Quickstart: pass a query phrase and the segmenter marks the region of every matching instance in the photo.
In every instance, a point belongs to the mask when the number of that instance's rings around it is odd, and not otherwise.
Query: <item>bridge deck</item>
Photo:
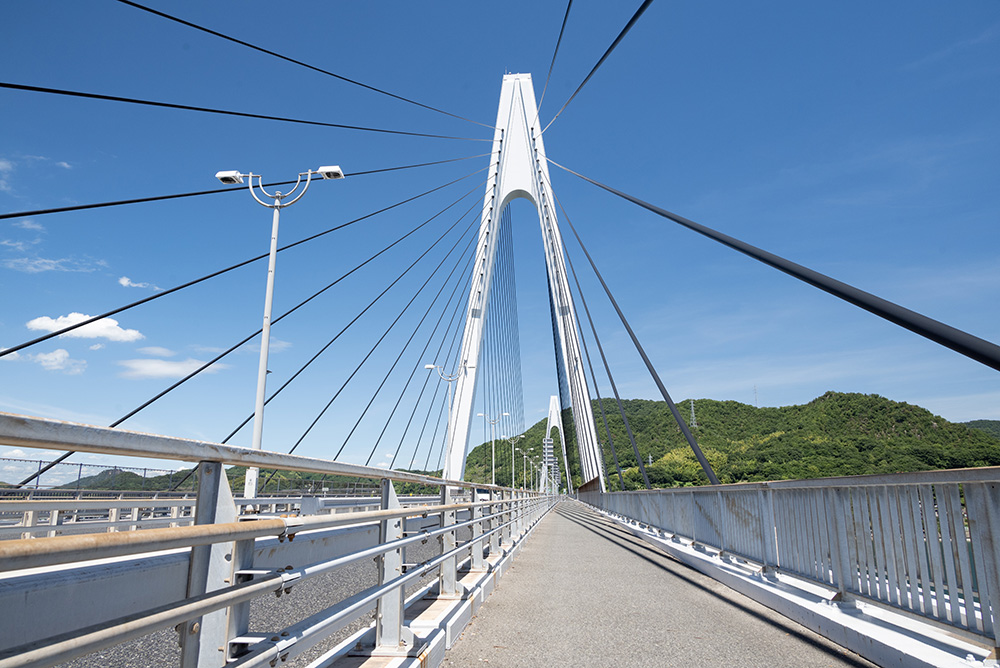
[[[563,503],[543,520],[456,645],[446,653],[445,666],[491,665],[532,667],[599,665],[646,666],[873,666],[867,661],[676,561],[581,504]]]

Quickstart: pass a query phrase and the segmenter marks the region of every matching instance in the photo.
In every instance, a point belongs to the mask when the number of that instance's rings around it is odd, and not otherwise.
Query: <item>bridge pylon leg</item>
[[[598,478],[604,492],[604,476],[588,385],[585,377],[577,315],[569,282],[563,242],[559,228],[541,130],[538,124],[538,113],[530,74],[506,74],[502,83],[488,180],[485,191],[476,253],[460,356],[455,370],[454,399],[449,408],[447,447],[443,475],[446,479],[458,480],[464,477],[468,443],[474,412],[475,397],[496,256],[499,245],[499,221],[504,209],[513,199],[528,199],[537,210],[542,240],[548,285],[557,367],[565,381],[566,399],[572,407],[572,416],[584,482]]]

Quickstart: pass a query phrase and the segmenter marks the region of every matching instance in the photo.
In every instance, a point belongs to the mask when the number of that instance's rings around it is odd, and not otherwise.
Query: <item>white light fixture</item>
[[[340,166],[336,165],[332,166],[322,166],[317,171],[322,177],[324,179],[343,179],[345,176]]]
[[[243,184],[243,175],[239,171],[231,170],[229,171],[218,171],[215,176],[218,180],[224,184],[228,185]]]

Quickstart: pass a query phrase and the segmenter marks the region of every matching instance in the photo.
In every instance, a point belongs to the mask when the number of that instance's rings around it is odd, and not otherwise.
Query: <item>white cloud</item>
[[[62,371],[67,374],[74,375],[82,373],[86,367],[86,361],[73,359],[65,349],[57,349],[49,353],[42,353],[26,356],[26,358],[41,365],[45,369],[51,371]]]
[[[280,353],[292,347],[293,343],[272,337],[269,342],[269,353]],[[260,350],[260,340],[248,344],[242,348],[249,351],[253,351],[259,354]]]
[[[150,283],[144,282],[134,282],[129,278],[125,276],[118,279],[119,285],[126,287],[148,289],[160,290],[160,288]]]
[[[0,191],[5,192],[11,192],[12,190],[8,180],[8,176],[14,170],[14,164],[10,161],[6,159],[0,158]]]
[[[23,450],[15,449],[2,453],[2,457],[9,458],[22,458],[26,456],[26,454]]]
[[[59,162],[55,162],[56,166],[61,167],[68,170],[73,168],[72,167],[69,163],[68,163],[64,161],[57,161]]]
[[[49,353],[27,354],[13,353],[2,358],[7,361],[24,361],[36,363],[50,371],[62,371],[67,374],[74,375],[82,373],[86,367],[86,361],[73,359],[65,349],[57,349]]]
[[[71,258],[54,259],[37,257],[33,258],[24,257],[2,261],[3,266],[9,269],[26,273],[39,273],[47,271],[80,272],[91,272],[95,269],[90,262]],[[102,261],[94,262],[100,267],[106,264]]]
[[[136,341],[145,338],[137,329],[122,329],[119,325],[117,320],[110,318],[104,318],[61,335],[59,337],[82,338],[105,338],[112,341],[123,342]],[[47,316],[38,317],[26,323],[28,329],[54,332],[89,319],[92,316],[74,312],[64,316],[60,316],[54,319]]]
[[[148,355],[159,357],[171,357],[177,354],[173,351],[164,347],[154,346],[139,348],[138,352]]]
[[[99,350],[105,348],[105,344],[97,343],[99,344],[94,344],[89,347],[90,350],[95,350],[93,351]]]
[[[25,220],[12,223],[13,226],[21,229],[35,231],[43,231],[45,230],[44,226],[39,223],[35,222],[31,220]]]
[[[18,252],[25,252],[32,246],[37,244],[41,241],[38,239],[31,241],[18,241],[5,239],[0,241],[0,246],[8,247]]]
[[[159,378],[181,378],[191,373],[203,365],[203,361],[191,358],[181,361],[172,361],[152,359],[140,359],[122,360],[117,363],[126,369],[120,377],[134,379]],[[228,367],[217,363],[205,369],[202,373],[213,373]]]

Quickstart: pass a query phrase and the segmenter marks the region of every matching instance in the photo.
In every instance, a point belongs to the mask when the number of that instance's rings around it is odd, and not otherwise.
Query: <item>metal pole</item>
[[[496,486],[496,479],[495,475],[496,471],[495,452],[495,447],[494,426],[491,420],[491,484]]]
[[[251,446],[252,450],[260,450],[262,446],[263,415],[264,409],[270,331],[279,221],[281,202],[280,198],[274,197],[272,231],[270,247],[261,343],[261,349],[259,361],[252,442]],[[255,467],[249,467],[246,473],[244,491],[244,498],[256,498],[258,475],[259,468]]]

